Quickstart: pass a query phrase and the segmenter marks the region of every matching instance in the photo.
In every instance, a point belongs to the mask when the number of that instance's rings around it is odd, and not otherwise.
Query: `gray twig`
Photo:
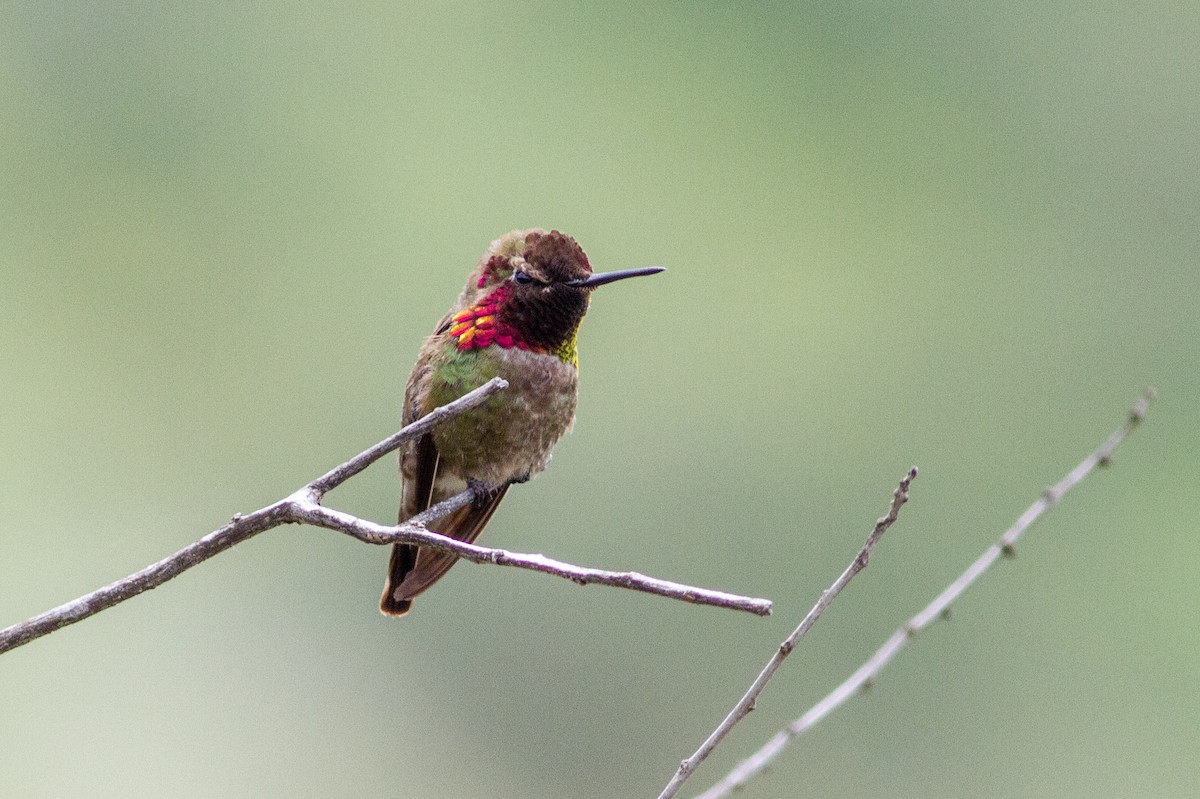
[[[324,495],[404,443],[431,430],[436,424],[479,405],[508,384],[497,377],[466,395],[439,408],[320,477],[285,498],[249,514],[238,514],[228,523],[172,555],[114,583],[0,631],[0,654],[159,586],[200,563],[264,531],[289,523],[304,523],[335,530],[371,544],[411,543],[446,551],[473,562],[512,566],[567,578],[581,584],[593,583],[621,587],[694,603],[769,615],[771,602],[657,579],[632,572],[612,572],[574,566],[535,554],[525,554],[476,546],[429,531],[425,525],[474,500],[470,489],[452,497],[399,525],[385,526],[321,506]]]
[[[740,763],[723,778],[696,799],[724,799],[765,770],[791,742],[809,730],[852,696],[870,686],[882,670],[906,645],[913,637],[940,618],[947,618],[954,601],[1000,559],[1015,554],[1015,545],[1028,528],[1072,488],[1081,482],[1098,466],[1109,464],[1113,452],[1142,420],[1155,393],[1151,387],[1141,397],[1122,426],[1060,481],[1044,490],[1041,497],[1030,506],[1003,535],[928,605],[894,632],[867,661],[839,686],[800,717],[774,736],[754,754]]]
[[[831,586],[821,596],[799,625],[779,647],[743,696],[694,754],[683,760],[671,780],[659,795],[659,799],[669,799],[677,794],[682,785],[725,737],[753,708],[764,687],[798,643],[809,631],[826,609],[855,575],[867,566],[873,549],[886,530],[896,521],[899,510],[908,499],[908,489],[918,470],[914,466],[900,482],[894,493],[888,514],[878,520],[859,553]]]

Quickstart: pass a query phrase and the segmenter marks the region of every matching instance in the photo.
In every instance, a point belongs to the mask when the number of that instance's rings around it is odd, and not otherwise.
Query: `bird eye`
[[[533,283],[535,279],[525,271],[521,270],[516,270],[513,274],[513,279],[515,283],[525,285]]]

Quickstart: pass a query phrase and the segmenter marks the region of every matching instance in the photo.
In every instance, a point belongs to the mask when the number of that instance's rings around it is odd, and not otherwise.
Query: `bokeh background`
[[[275,530],[130,603],[7,654],[0,663],[0,795],[15,797],[654,797],[859,546],[909,464],[923,469],[901,521],[741,725],[688,785],[696,794],[838,683],[1118,424],[1147,384],[1161,391],[1149,418],[1116,457],[1033,530],[1026,543],[897,660],[867,697],[855,699],[797,745],[744,796],[1197,796],[1200,792],[1198,465],[1200,285],[1200,12],[1193,3],[206,4],[6,3],[0,22],[0,621],[11,624],[144,566],[243,512],[271,502],[397,428],[401,389],[418,348],[489,241],[512,227],[553,226],[576,235],[598,269],[667,264],[667,274],[600,292],[583,331],[580,418],[546,474],[510,493],[485,542],[774,599],[768,620],[497,568],[460,565],[401,622],[375,611],[388,553],[320,530]],[[391,459],[329,496],[329,505],[390,522],[399,497]]]

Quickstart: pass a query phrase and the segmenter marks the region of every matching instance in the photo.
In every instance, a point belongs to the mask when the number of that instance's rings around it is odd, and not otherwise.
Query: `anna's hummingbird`
[[[470,486],[476,490],[476,501],[430,525],[433,530],[464,541],[475,541],[512,483],[523,482],[545,469],[556,441],[572,427],[577,403],[578,376],[577,335],[594,287],[625,278],[661,272],[662,266],[594,274],[583,250],[573,238],[558,231],[514,231],[494,241],[469,276],[465,289],[422,347],[404,394],[403,423],[409,423],[500,375],[510,386],[483,404],[436,427],[432,432],[406,445],[400,453],[403,494],[399,517],[401,522]],[[380,611],[394,617],[408,612],[415,597],[437,581],[457,560],[454,556],[412,545],[394,545]]]

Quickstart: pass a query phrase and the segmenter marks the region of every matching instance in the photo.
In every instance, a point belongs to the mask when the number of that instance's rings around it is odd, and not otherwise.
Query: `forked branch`
[[[696,799],[725,799],[768,768],[789,744],[808,731],[851,697],[871,685],[883,668],[918,634],[940,618],[948,618],[952,603],[1001,558],[1014,556],[1017,542],[1031,525],[1058,502],[1068,491],[1088,477],[1096,468],[1110,463],[1113,452],[1142,420],[1155,393],[1152,387],[1143,394],[1122,425],[1098,448],[1084,459],[1059,482],[1045,489],[1042,494],[1014,523],[1003,535],[928,605],[894,632],[864,664],[832,692],[784,729],[777,733],[755,753],[740,763],[716,784]]]
[[[900,509],[908,501],[908,488],[917,475],[917,470],[914,466],[900,482],[894,493],[888,514],[878,520],[860,551],[834,583],[824,592],[798,626],[778,648],[744,695],[693,755],[683,760],[671,780],[661,793],[658,799],[669,799],[677,794],[681,786],[735,726],[752,710],[759,695],[786,658],[855,575],[867,566],[872,552],[881,537],[896,520]]]
[[[388,527],[321,506],[324,495],[404,443],[428,432],[436,425],[478,405],[508,384],[496,377],[479,388],[436,410],[311,482],[288,497],[251,513],[235,515],[230,522],[172,555],[125,578],[18,624],[0,630],[0,654],[88,617],[160,585],[208,559],[260,533],[285,524],[302,523],[330,529],[372,544],[410,543],[449,552],[469,561],[517,567],[566,578],[582,585],[592,583],[625,588],[693,603],[750,612],[763,617],[771,612],[771,601],[674,583],[631,572],[615,572],[575,566],[535,554],[518,553],[461,542],[428,530],[425,525],[471,502],[475,496],[470,489],[452,497],[401,524]]]

